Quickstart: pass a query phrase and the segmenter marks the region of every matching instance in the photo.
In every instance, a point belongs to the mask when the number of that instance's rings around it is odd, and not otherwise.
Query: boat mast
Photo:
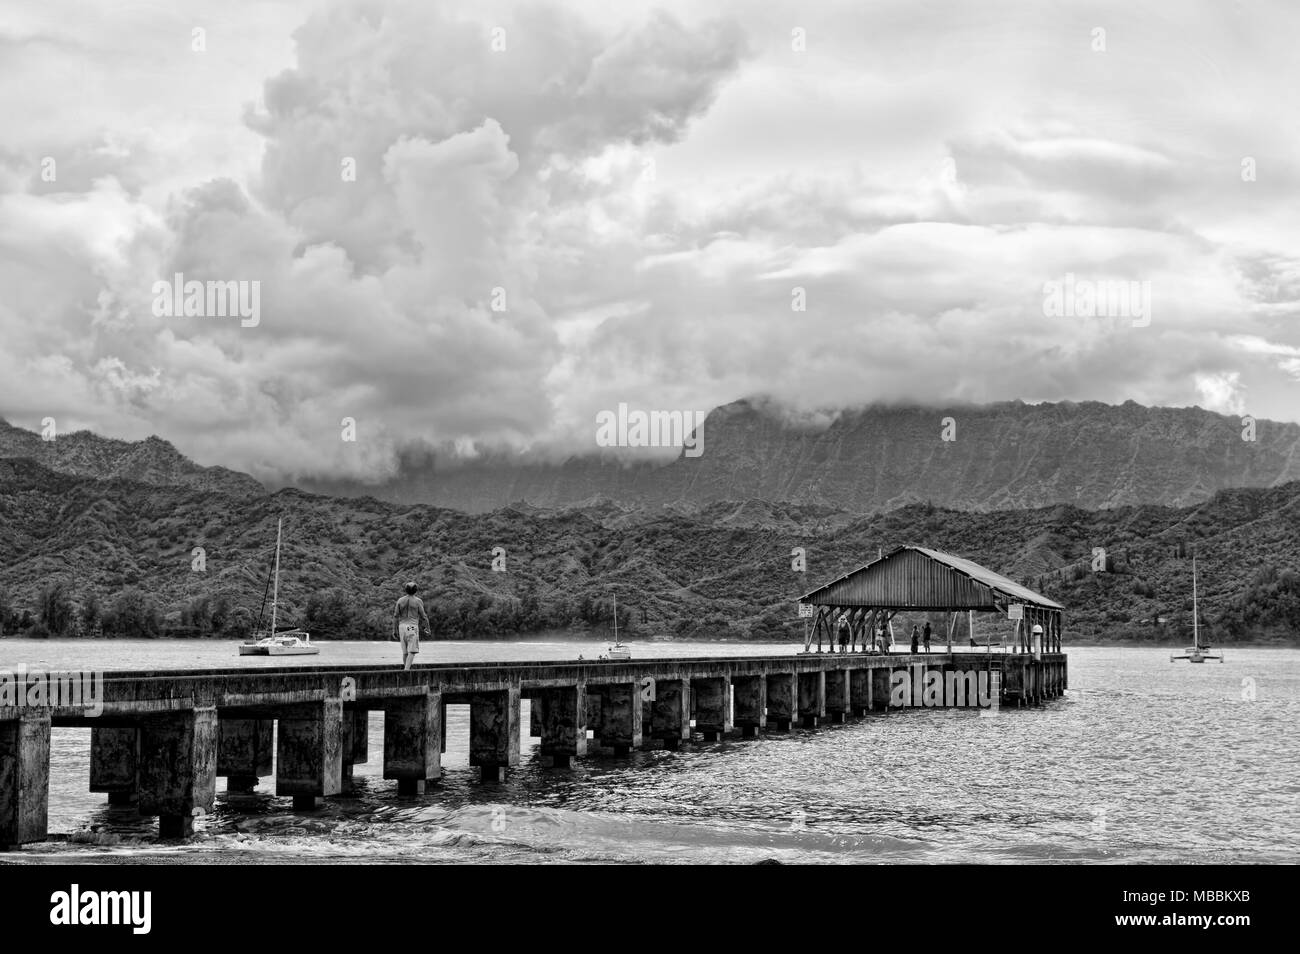
[[[282,517],[278,519],[277,530],[277,539],[275,560],[272,615],[270,631],[270,635],[274,636],[276,632],[276,622],[278,598],[278,572],[279,568],[282,526]]]
[[[1198,628],[1197,591],[1196,557],[1194,552],[1193,559],[1193,620],[1194,642],[1194,648],[1199,649]]]
[[[617,622],[617,600],[616,589],[613,593],[614,630],[614,640],[617,645],[618,641]]]

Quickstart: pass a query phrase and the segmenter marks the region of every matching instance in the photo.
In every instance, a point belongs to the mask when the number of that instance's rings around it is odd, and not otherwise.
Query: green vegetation
[[[803,634],[792,605],[798,595],[874,558],[878,550],[911,542],[962,555],[1018,579],[1067,605],[1067,640],[1185,642],[1191,633],[1191,553],[1198,554],[1203,632],[1211,641],[1295,641],[1300,629],[1300,482],[1275,488],[1226,491],[1195,507],[1141,506],[1088,511],[1065,507],[974,513],[919,504],[868,517],[827,508],[755,502],[716,504],[694,512],[625,509],[609,503],[555,511],[502,510],[475,516],[436,508],[309,495],[293,489],[250,499],[192,487],[163,487],[53,473],[28,460],[0,460],[0,520],[8,531],[0,541],[0,635],[244,638],[258,621],[279,516],[286,520],[280,589],[280,625],[304,627],[320,638],[385,639],[390,634],[392,606],[407,578],[418,580],[437,638],[503,638],[550,628],[611,626],[614,590],[618,591],[619,629],[633,637],[795,639]],[[791,570],[793,547],[806,549],[807,573]],[[493,548],[504,548],[505,572],[493,571]],[[205,570],[192,570],[195,546],[205,550]]]

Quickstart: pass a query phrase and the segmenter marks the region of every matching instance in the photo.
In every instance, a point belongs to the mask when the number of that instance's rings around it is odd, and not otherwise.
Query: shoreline
[[[240,640],[221,637],[161,637],[91,638],[70,636],[50,637],[31,637],[7,634],[0,637],[0,645],[9,641],[41,642],[62,644],[107,643],[135,644],[140,643],[176,644],[237,642]],[[584,643],[607,638],[603,636],[521,634],[516,636],[499,638],[421,639],[421,643],[486,644],[542,641]],[[1062,652],[1068,652],[1070,648],[1139,648],[1169,650],[1184,649],[1186,642],[1151,643],[1144,641],[1118,639],[1063,641]],[[635,644],[705,643],[767,645],[779,646],[799,645],[799,641],[730,638],[712,639],[693,638],[680,640],[667,638],[624,636],[624,642]],[[1288,640],[1233,642],[1208,644],[1201,648],[1230,649],[1300,649],[1300,635]],[[339,639],[316,637],[315,641],[323,644],[336,643],[367,643],[386,644],[394,640],[360,639]]]

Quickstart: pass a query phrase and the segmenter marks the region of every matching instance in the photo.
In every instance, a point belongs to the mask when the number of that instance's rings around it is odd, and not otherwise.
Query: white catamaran
[[[1183,654],[1171,654],[1171,662],[1181,659],[1185,659],[1192,663],[1203,663],[1208,659],[1215,659],[1222,663],[1223,655],[1221,651],[1216,654],[1209,646],[1201,647],[1199,641],[1199,624],[1196,563],[1196,558],[1194,553],[1193,558],[1193,646],[1187,648]]]
[[[250,639],[239,645],[239,655],[260,655],[277,656],[319,654],[319,648],[311,643],[310,634],[302,629],[292,629],[281,632],[276,631],[278,600],[278,579],[282,533],[282,517],[277,523],[277,537],[273,579],[273,593],[271,618],[269,631],[257,630]],[[265,609],[265,594],[262,608]]]

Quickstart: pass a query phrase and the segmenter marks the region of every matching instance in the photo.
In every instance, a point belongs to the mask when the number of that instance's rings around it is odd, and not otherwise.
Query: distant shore
[[[238,642],[234,637],[179,637],[175,636],[108,638],[91,638],[70,636],[52,637],[31,637],[15,634],[0,635],[0,643],[12,640],[24,640],[33,642],[68,643],[92,642],[98,644],[114,642],[205,643]],[[571,641],[575,643],[607,638],[601,634],[564,633],[543,634],[525,634],[488,638],[477,637],[421,639],[426,643],[492,643],[542,641],[551,642]],[[1083,639],[1064,641],[1062,651],[1067,652],[1072,648],[1142,648],[1171,650],[1186,648],[1188,642],[1174,641],[1158,643],[1127,639],[1104,640]],[[628,635],[624,641],[635,643],[712,642],[721,644],[742,643],[784,645],[798,644],[799,641],[728,637],[708,640],[695,637],[688,640],[679,640],[663,637],[641,637]],[[1282,649],[1300,648],[1300,634],[1289,638],[1206,644],[1203,648]],[[322,643],[339,642],[391,642],[383,640],[355,640],[314,637],[314,641]],[[946,644],[933,642],[934,652],[942,652]],[[903,646],[905,642],[900,640],[894,646]],[[958,640],[954,645],[964,647]]]

